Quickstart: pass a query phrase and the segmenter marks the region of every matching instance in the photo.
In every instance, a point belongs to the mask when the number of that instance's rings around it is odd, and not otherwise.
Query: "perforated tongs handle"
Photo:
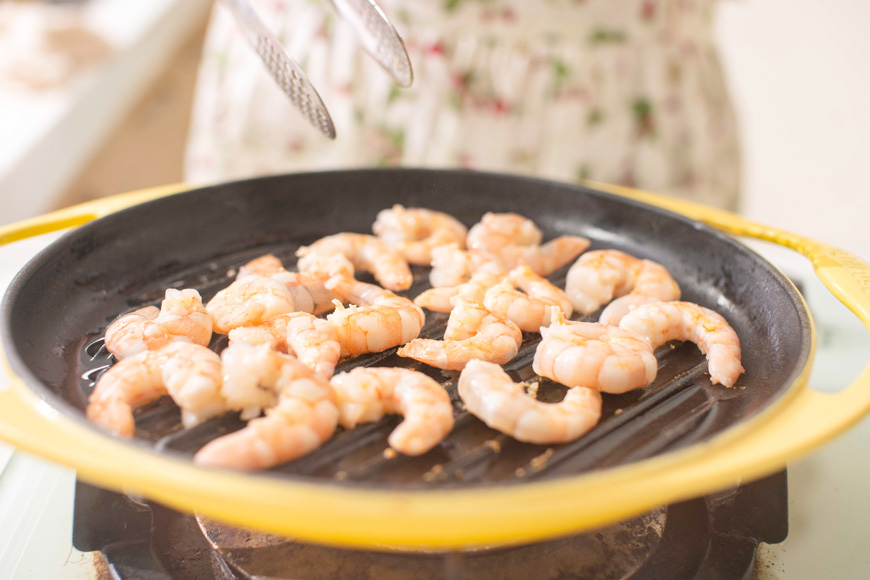
[[[394,27],[374,0],[331,0],[332,5],[338,14],[353,27],[365,51],[387,71],[400,87],[410,87],[413,81],[413,71],[404,43]]]
[[[254,48],[279,86],[306,118],[327,137],[334,139],[336,135],[335,129],[329,113],[316,90],[298,64],[288,56],[281,45],[268,30],[246,0],[224,0],[225,5],[229,7],[248,41]]]

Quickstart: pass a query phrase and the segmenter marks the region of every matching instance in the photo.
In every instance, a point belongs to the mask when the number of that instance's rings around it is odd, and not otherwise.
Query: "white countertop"
[[[870,573],[870,553],[866,539],[870,529],[870,470],[870,420],[865,419],[847,434],[788,467],[790,533],[785,543],[760,548],[759,580],[827,580],[864,578]],[[37,579],[82,580],[96,578],[92,554],[83,554],[71,547],[74,472],[20,452],[0,443],[0,548],[0,575],[11,580]],[[870,357],[870,337],[853,315],[830,295],[802,261],[786,260],[777,250],[763,251],[789,273],[803,282],[805,294],[817,324],[818,346],[810,385],[820,391],[837,391],[845,387],[859,374]],[[60,235],[48,234],[0,248],[0,290],[4,291],[14,274],[40,249]],[[0,377],[0,388],[5,388],[5,377]]]

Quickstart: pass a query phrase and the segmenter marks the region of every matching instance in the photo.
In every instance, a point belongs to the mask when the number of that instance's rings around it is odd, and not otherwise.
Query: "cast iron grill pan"
[[[446,211],[472,226],[486,211],[520,213],[536,221],[547,240],[564,233],[590,237],[593,249],[614,248],[663,263],[681,285],[683,298],[714,309],[724,315],[740,336],[746,373],[732,390],[710,383],[705,359],[692,343],[666,345],[658,349],[659,374],[652,386],[622,395],[605,395],[602,419],[593,432],[570,444],[545,446],[522,443],[490,429],[463,409],[455,388],[458,375],[396,356],[394,349],[340,363],[337,373],[359,365],[414,367],[441,382],[450,393],[456,412],[456,427],[444,442],[422,457],[389,456],[385,439],[401,418],[388,417],[379,422],[343,431],[312,454],[255,476],[327,481],[340,485],[409,489],[511,484],[577,474],[630,463],[705,441],[764,409],[785,392],[804,365],[810,350],[809,323],[796,290],[782,275],[750,251],[720,233],[664,211],[577,186],[516,177],[464,172],[413,170],[370,170],[277,176],[215,186],[150,202],[114,214],[69,233],[34,259],[14,281],[4,301],[4,332],[15,370],[52,405],[83,421],[87,398],[97,377],[113,362],[100,340],[108,324],[121,313],[160,301],[166,287],[196,287],[206,301],[231,282],[239,265],[270,251],[292,266],[297,247],[341,230],[368,233],[378,211],[397,203]],[[176,406],[166,397],[137,411],[136,444],[188,458],[207,441],[244,425],[233,413],[184,430]],[[530,364],[541,335],[526,333],[519,355],[505,367],[516,381],[536,379]],[[429,312],[421,337],[441,338],[448,315]],[[555,403],[567,389],[542,379],[537,398]],[[427,287],[428,268],[415,268],[415,284],[405,295],[412,297]],[[226,345],[226,337],[216,336],[211,346],[218,351]],[[568,266],[549,277],[563,285]],[[597,313],[573,319],[597,320]]]

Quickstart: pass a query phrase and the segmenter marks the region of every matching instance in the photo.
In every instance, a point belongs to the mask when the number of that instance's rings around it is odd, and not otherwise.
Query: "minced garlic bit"
[[[345,471],[339,471],[335,473],[335,479],[338,480],[342,481],[347,479],[348,475],[349,474]]]
[[[534,458],[530,461],[531,468],[535,471],[539,471],[545,467],[548,460],[554,453],[554,448],[548,448],[544,453]]]
[[[237,274],[237,270],[233,269],[231,269],[226,272],[227,277],[235,277]]]
[[[614,415],[618,415],[622,414],[624,410],[620,408],[614,411]]]
[[[391,460],[396,458],[397,457],[397,453],[394,449],[390,448],[388,448],[383,451],[383,455],[385,459]]]
[[[423,480],[426,482],[431,482],[437,479],[446,479],[446,474],[443,473],[443,465],[439,464],[436,464],[427,472],[423,476]]]
[[[533,398],[537,398],[537,395],[540,384],[538,381],[535,381],[527,385],[527,395]]]
[[[489,448],[495,453],[499,453],[501,450],[501,446],[499,442],[494,440],[487,440],[484,444],[485,446]]]

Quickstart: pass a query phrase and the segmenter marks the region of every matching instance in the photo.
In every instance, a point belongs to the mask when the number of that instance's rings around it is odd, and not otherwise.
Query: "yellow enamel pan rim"
[[[83,423],[63,415],[40,398],[10,371],[4,358],[12,387],[0,393],[0,437],[21,448],[77,469],[80,478],[104,487],[141,494],[180,510],[194,512],[226,522],[314,542],[370,548],[451,550],[535,540],[586,530],[640,513],[659,505],[694,497],[772,473],[793,459],[841,433],[870,411],[870,365],[843,393],[821,394],[805,387],[811,366],[807,365],[787,393],[764,412],[705,443],[623,467],[549,481],[465,490],[416,492],[361,489],[349,485],[300,482],[207,469],[112,438]],[[754,224],[732,214],[639,191],[593,183],[593,187],[680,213],[737,235],[753,236],[791,247],[809,257],[822,281],[870,328],[870,265],[849,253],[782,231]],[[0,244],[74,225],[141,202],[184,190],[185,186],[172,186],[104,199],[0,229]]]

